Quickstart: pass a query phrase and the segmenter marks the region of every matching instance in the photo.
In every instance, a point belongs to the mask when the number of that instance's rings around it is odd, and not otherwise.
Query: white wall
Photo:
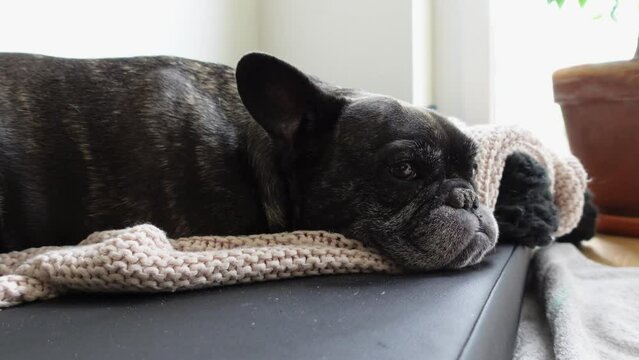
[[[458,117],[470,124],[488,123],[491,118],[492,109],[491,88],[491,39],[490,35],[489,0],[433,0],[433,70],[434,100],[441,112]],[[526,0],[535,2],[543,0]]]
[[[388,94],[407,101],[412,101],[411,0],[269,0],[260,2],[260,27],[259,44],[261,49],[286,59],[305,71],[316,75],[325,80],[342,86],[360,88],[373,92]]]
[[[0,52],[26,52],[67,57],[113,57],[143,55],[174,55],[208,61],[234,64],[246,50],[257,47],[257,16],[255,0],[111,0],[107,1],[63,0],[50,1],[45,0],[0,1]]]
[[[428,82],[430,66],[424,62],[419,70],[419,84],[414,83],[411,12],[412,2],[425,4],[427,0],[111,0],[92,1],[81,0],[0,0],[0,52],[27,52],[66,57],[119,57],[141,55],[173,55],[234,65],[242,54],[252,50],[266,51],[290,61],[303,70],[335,84],[386,94],[408,101],[413,100],[414,91],[413,86]],[[430,86],[416,86],[422,104],[429,103]],[[427,34],[423,34],[425,42],[415,41],[424,50],[429,43]],[[428,11],[427,6],[420,6],[421,11],[419,19],[424,19]],[[421,54],[422,59],[429,59],[428,54]]]
[[[412,29],[412,103],[419,106],[430,106],[434,104],[433,67],[433,31],[434,27],[433,10],[433,2],[430,0],[412,0],[412,17],[411,21]]]

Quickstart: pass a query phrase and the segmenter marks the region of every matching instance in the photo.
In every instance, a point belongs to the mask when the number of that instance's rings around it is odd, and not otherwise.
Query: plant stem
[[[610,17],[615,21],[617,21],[616,12],[618,8],[619,4],[619,0],[615,0],[614,3],[613,7],[610,13]]]

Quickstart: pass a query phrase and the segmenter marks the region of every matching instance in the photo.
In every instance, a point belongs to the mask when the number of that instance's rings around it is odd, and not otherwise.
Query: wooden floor
[[[631,238],[602,234],[598,234],[592,239],[582,243],[581,251],[589,258],[603,264],[613,266],[639,266],[639,238]]]

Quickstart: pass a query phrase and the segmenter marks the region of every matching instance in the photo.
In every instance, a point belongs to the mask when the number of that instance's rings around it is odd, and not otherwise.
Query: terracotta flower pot
[[[600,64],[584,65],[559,70],[553,74],[555,101],[561,105],[563,115],[571,150],[581,160],[592,179],[589,185],[594,194],[596,203],[600,210],[598,225],[599,232],[639,237],[639,41],[637,51],[633,60]]]

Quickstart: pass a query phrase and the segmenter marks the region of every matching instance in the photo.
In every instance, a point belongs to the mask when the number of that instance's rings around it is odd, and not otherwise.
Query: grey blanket
[[[535,359],[582,359],[639,359],[639,268],[622,268],[605,266],[591,261],[578,251],[573,245],[557,243],[536,252],[531,265],[532,275],[529,280],[522,310],[514,358],[524,360]]]

